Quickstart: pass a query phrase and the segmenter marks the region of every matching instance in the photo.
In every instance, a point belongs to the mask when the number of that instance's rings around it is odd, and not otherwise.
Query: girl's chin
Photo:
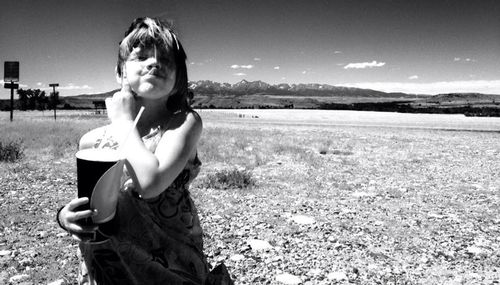
[[[140,87],[138,90],[137,95],[143,98],[154,99],[160,99],[167,96],[168,94],[168,92],[166,92],[153,86],[143,86],[145,87]]]

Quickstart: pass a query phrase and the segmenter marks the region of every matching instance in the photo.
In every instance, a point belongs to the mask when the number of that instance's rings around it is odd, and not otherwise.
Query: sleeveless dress
[[[197,175],[202,164],[197,157],[189,161],[183,170],[169,187],[160,195],[151,199],[142,199],[134,190],[134,186],[124,168],[124,182],[119,195],[116,215],[110,222],[100,225],[95,242],[81,242],[79,248],[84,261],[81,265],[79,284],[118,284],[122,285],[135,284],[207,284],[209,270],[207,261],[203,251],[202,231],[196,209],[188,191],[188,186]],[[159,127],[143,138],[146,146],[150,151],[154,151],[164,132]],[[95,147],[116,148],[118,144],[104,135],[102,139],[97,141]]]

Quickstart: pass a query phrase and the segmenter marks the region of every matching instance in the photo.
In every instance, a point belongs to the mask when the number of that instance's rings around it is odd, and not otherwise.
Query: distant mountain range
[[[457,98],[466,96],[470,98],[475,97],[495,98],[499,95],[472,93],[454,93],[434,95],[420,94],[411,94],[399,92],[385,92],[369,89],[365,89],[349,87],[335,86],[324,84],[308,83],[310,84],[288,84],[284,83],[280,84],[272,85],[262,81],[251,81],[243,80],[234,84],[226,83],[221,83],[208,80],[189,81],[189,87],[196,95],[275,95],[301,96],[314,97],[344,97],[357,98],[355,97],[373,98],[441,98],[445,97],[449,99],[451,97]],[[105,98],[111,96],[120,89],[116,89],[111,91],[97,94],[83,94],[70,97]]]
[[[311,96],[332,96],[355,97],[364,97],[403,98],[416,98],[420,95],[401,93],[389,93],[368,89],[334,86],[326,84],[288,84],[284,83],[280,84],[272,85],[262,81],[251,81],[243,80],[234,84],[216,82],[208,80],[189,81],[189,88],[193,91],[195,95],[281,95]],[[120,89],[117,89],[112,91],[98,94],[84,94],[71,97],[87,97],[104,98],[110,96]]]
[[[474,93],[455,93],[434,95],[398,93],[389,93],[375,90],[335,86],[324,84],[280,84],[272,85],[262,81],[251,81],[243,80],[234,84],[214,82],[207,80],[189,82],[189,88],[195,94],[191,105],[197,108],[285,108],[318,109],[364,110],[379,111],[413,112],[426,113],[461,113],[473,116],[500,116],[500,96]],[[112,96],[118,89],[103,93],[61,97],[59,108],[78,109],[95,108],[94,101],[102,101],[106,98]],[[0,110],[6,110],[8,104],[0,101]]]
[[[474,93],[455,93],[434,95],[397,93],[390,93],[368,89],[333,86],[325,84],[283,84],[273,85],[260,81],[251,82],[243,80],[235,84],[221,83],[205,80],[190,83],[190,88],[194,93],[193,107],[202,108],[285,108],[318,109],[362,110],[375,111],[411,112],[422,113],[460,113],[470,116],[500,116],[500,96]]]
[[[255,95],[259,94],[278,95],[320,96],[333,96],[356,97],[382,97],[405,98],[414,98],[418,95],[401,93],[387,93],[375,90],[335,86],[324,84],[288,84],[284,83],[275,85],[272,85],[262,81],[251,81],[243,80],[234,84],[213,82],[208,80],[201,80],[194,82],[190,82],[190,89],[196,94],[200,94],[207,95],[211,94],[228,95]]]

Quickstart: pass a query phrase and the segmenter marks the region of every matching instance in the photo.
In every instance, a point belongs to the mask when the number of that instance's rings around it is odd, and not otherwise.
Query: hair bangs
[[[145,19],[145,21],[137,25],[130,32],[122,41],[120,45],[121,54],[122,52],[125,60],[133,49],[137,47],[141,47],[148,48],[157,47],[160,49],[170,51],[178,49],[178,44],[175,44],[176,40],[170,30],[166,28],[161,26],[155,21],[151,19]]]

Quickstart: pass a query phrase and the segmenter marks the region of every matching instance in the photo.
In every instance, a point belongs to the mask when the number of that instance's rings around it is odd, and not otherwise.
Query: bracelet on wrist
[[[59,217],[60,212],[61,212],[64,207],[65,206],[63,206],[59,208],[56,215],[56,222],[58,223],[59,227],[65,231],[67,231],[67,230],[61,223]]]

